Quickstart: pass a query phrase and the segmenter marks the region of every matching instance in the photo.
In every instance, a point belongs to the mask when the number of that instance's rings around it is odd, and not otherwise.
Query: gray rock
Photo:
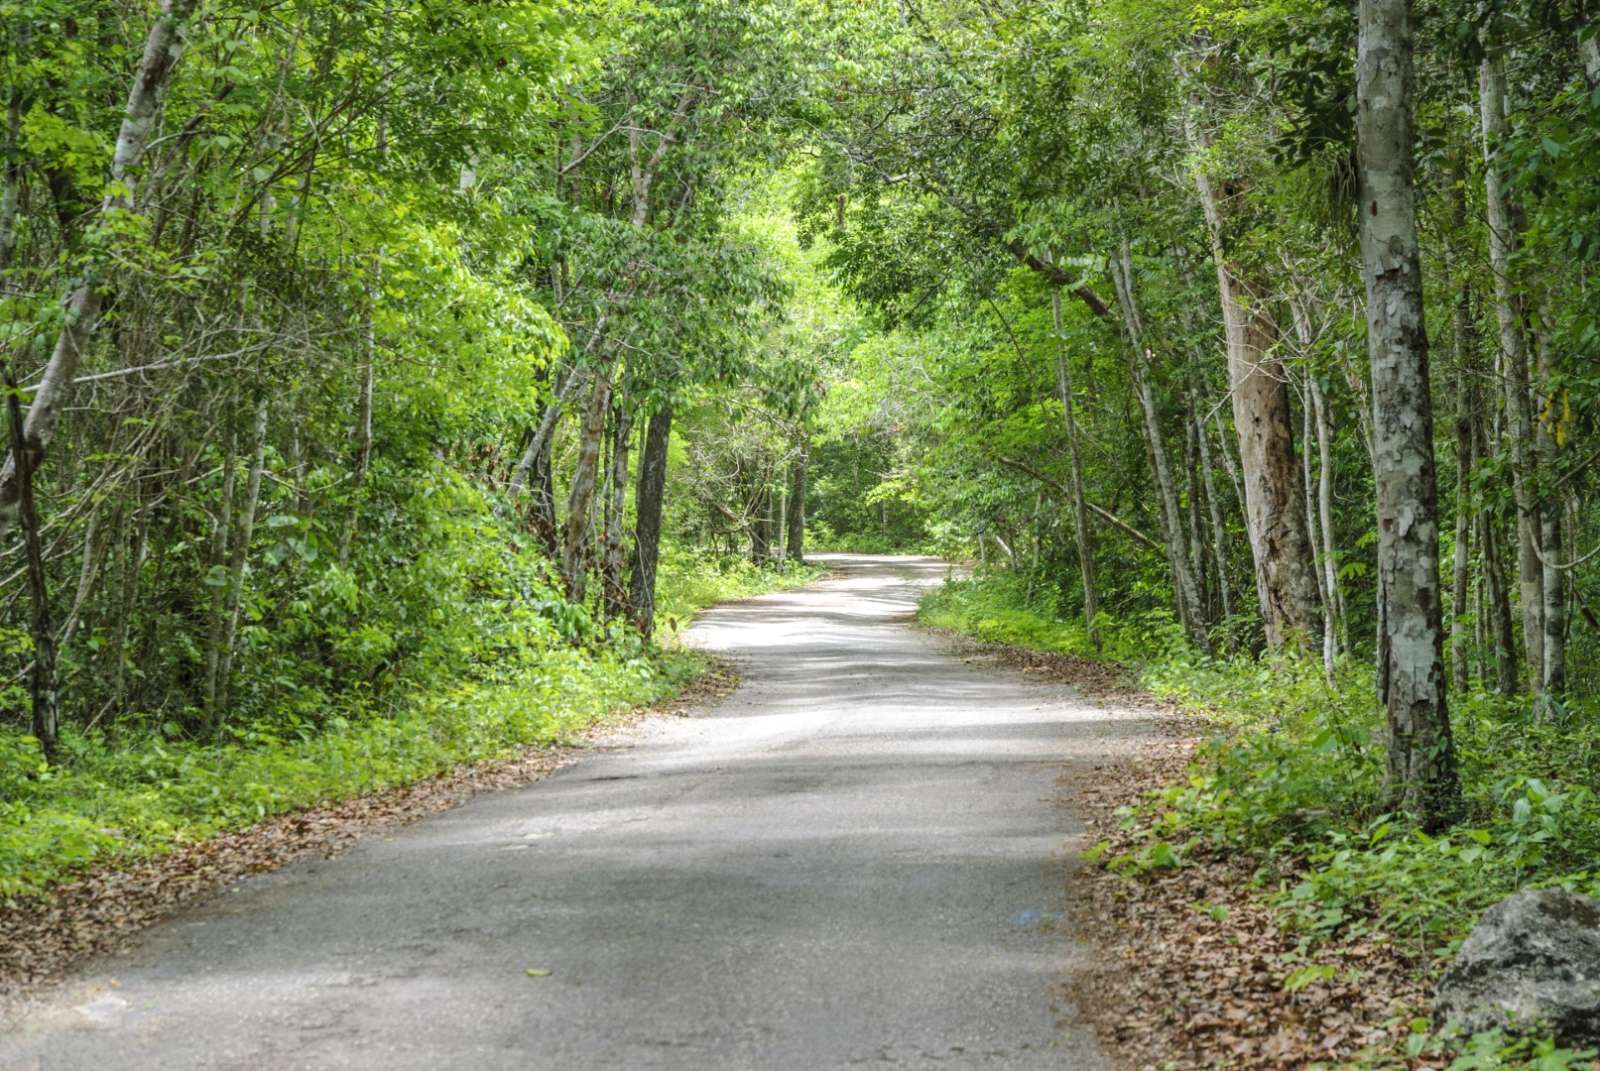
[[[1435,1022],[1456,1024],[1469,1034],[1504,1026],[1546,1024],[1564,1045],[1600,1046],[1600,901],[1559,889],[1520,891],[1489,909],[1466,940],[1441,981],[1435,1000]]]

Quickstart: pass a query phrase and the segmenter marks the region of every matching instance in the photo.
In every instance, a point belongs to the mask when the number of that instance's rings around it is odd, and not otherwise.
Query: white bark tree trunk
[[[1485,159],[1486,200],[1490,267],[1494,280],[1506,409],[1506,430],[1511,446],[1514,495],[1517,507],[1519,604],[1523,628],[1524,664],[1537,683],[1543,665],[1542,568],[1538,559],[1539,521],[1534,484],[1528,348],[1523,328],[1521,303],[1511,265],[1517,242],[1515,214],[1507,193],[1497,154],[1507,135],[1504,70],[1498,54],[1490,52],[1480,64],[1480,107]]]
[[[1357,68],[1361,235],[1374,406],[1379,592],[1379,691],[1387,711],[1389,738],[1387,785],[1396,805],[1429,829],[1447,824],[1459,809],[1459,788],[1446,699],[1433,428],[1413,173],[1414,119],[1410,0],[1361,0]]]
[[[1221,611],[1224,620],[1232,617],[1233,611],[1227,565],[1227,537],[1214,475],[1208,430],[1202,414],[1198,392],[1193,392],[1191,402],[1195,415],[1195,428],[1201,473],[1206,495],[1211,532],[1212,549]]]
[[[1101,640],[1097,624],[1098,599],[1093,531],[1088,522],[1088,513],[1074,408],[1074,392],[1063,332],[1060,288],[1055,286],[1052,290],[1052,313],[1057,345],[1057,377],[1070,462],[1074,531],[1084,595],[1084,616],[1088,637],[1096,650],[1100,650]]]
[[[1579,40],[1579,50],[1584,69],[1586,83],[1591,91],[1600,87],[1600,22],[1591,22],[1580,31]]]
[[[1125,239],[1109,260],[1130,351],[1130,368],[1135,394],[1140,406],[1143,432],[1156,486],[1166,554],[1176,599],[1178,616],[1192,643],[1202,651],[1210,651],[1209,636],[1201,606],[1198,588],[1185,543],[1184,522],[1163,440],[1153,394],[1148,379],[1148,352],[1145,348],[1144,330],[1135,291],[1130,247]]]
[[[1329,611],[1332,620],[1327,631],[1336,656],[1346,642],[1344,634],[1346,617],[1343,593],[1338,583],[1337,548],[1333,526],[1332,487],[1333,467],[1331,458],[1332,432],[1327,398],[1319,380],[1313,376],[1311,380],[1311,392],[1319,454],[1318,509],[1321,523],[1323,570],[1329,597]]]
[[[1567,610],[1570,563],[1565,561],[1562,503],[1558,500],[1546,500],[1540,504],[1541,613],[1542,627],[1540,690],[1545,714],[1551,713],[1549,701],[1566,691],[1566,652]],[[1548,471],[1554,466],[1558,447],[1552,429],[1561,418],[1562,403],[1553,386],[1556,360],[1555,343],[1550,333],[1554,310],[1547,296],[1540,318],[1540,327],[1537,333],[1537,383],[1544,411],[1536,422],[1535,437],[1536,458]]]

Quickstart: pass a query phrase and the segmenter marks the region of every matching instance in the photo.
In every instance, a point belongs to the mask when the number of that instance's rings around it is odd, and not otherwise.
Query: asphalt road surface
[[[133,953],[91,965],[0,1040],[0,1066],[7,1070],[361,1069],[388,1071],[608,1068],[785,1071],[881,1066],[1089,1071],[1107,1066],[1061,996],[1076,950],[1063,926],[1078,828],[1060,804],[1062,774],[1128,746],[1142,724],[981,658],[963,658],[950,641],[911,627],[916,597],[947,568],[931,558],[834,558],[844,575],[806,590],[719,607],[693,627],[693,641],[737,658],[745,683],[730,700],[690,717],[648,720],[621,743],[528,788],[495,794],[360,845],[348,854],[251,878],[150,932]]]

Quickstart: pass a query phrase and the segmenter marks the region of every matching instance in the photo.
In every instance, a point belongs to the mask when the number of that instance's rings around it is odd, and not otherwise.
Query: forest
[[[122,0],[0,0],[0,344],[8,395],[0,516],[0,901],[42,897],[77,873],[574,734],[605,715],[668,697],[707,669],[676,637],[701,606],[817,580],[816,551],[935,554],[965,568],[922,602],[923,621],[987,640],[1124,665],[1143,687],[1212,726],[1186,775],[1126,813],[1144,848],[1106,864],[1135,877],[1220,851],[1253,861],[1259,890],[1308,955],[1378,930],[1404,935],[1415,971],[1431,977],[1487,905],[1529,885],[1600,892],[1600,453],[1591,440],[1600,390],[1600,13],[1588,0],[765,0]],[[1490,1062],[1581,1057],[1530,1039],[1472,1057]]]

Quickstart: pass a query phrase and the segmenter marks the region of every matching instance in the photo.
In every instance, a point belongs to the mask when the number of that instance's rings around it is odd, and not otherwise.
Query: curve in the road
[[[328,860],[258,877],[154,930],[130,957],[100,963],[57,994],[0,1045],[5,1068],[98,1071],[153,1069],[643,1069],[800,1071],[882,1064],[952,1068],[1101,1068],[1094,1042],[1060,1004],[1060,982],[1075,952],[1059,921],[1070,908],[1067,877],[1076,828],[1057,802],[1062,772],[1126,748],[1142,724],[1006,669],[958,656],[943,639],[908,626],[919,593],[946,570],[934,559],[838,557],[841,576],[805,590],[717,608],[694,625],[693,641],[737,658],[745,684],[724,704],[686,719],[658,719],[632,731],[626,748],[606,751],[527,789],[491,795]]]

